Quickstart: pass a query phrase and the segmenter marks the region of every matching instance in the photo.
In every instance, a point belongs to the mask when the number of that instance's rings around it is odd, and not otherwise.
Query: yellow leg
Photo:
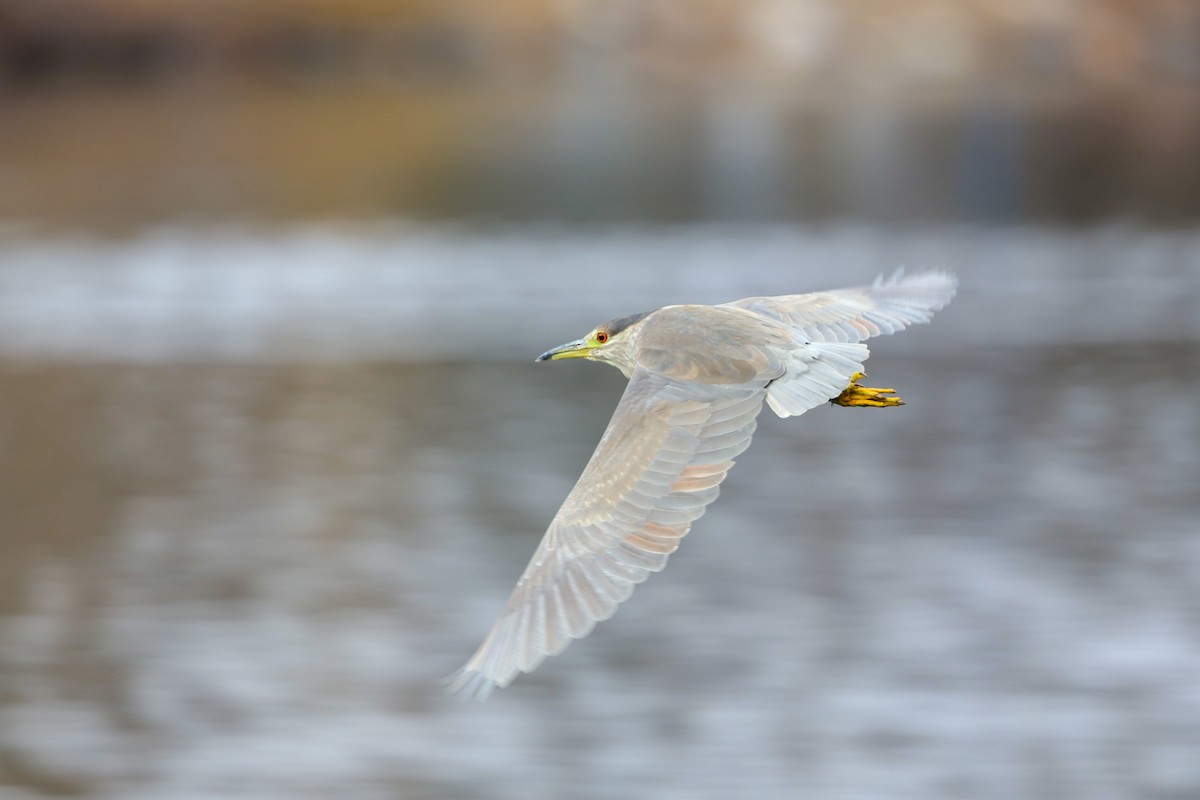
[[[875,388],[858,385],[859,380],[867,376],[863,373],[856,372],[852,377],[849,386],[836,397],[831,399],[831,403],[847,407],[888,407],[905,405],[893,388]]]

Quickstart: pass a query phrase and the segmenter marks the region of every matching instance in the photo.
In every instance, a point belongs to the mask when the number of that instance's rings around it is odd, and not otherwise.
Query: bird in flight
[[[735,458],[748,447],[763,401],[780,417],[794,416],[827,402],[849,407],[887,407],[903,405],[894,390],[861,386],[863,363],[870,355],[864,340],[927,321],[953,298],[957,281],[949,274],[931,271],[906,276],[902,272],[864,287],[772,297],[752,297],[720,305],[674,305],[605,322],[584,337],[546,351],[537,361],[583,358],[612,364],[630,380],[592,457],[553,520],[498,619],[468,662],[446,682],[451,693],[484,701],[494,688],[507,686],[520,672],[528,672],[609,617],[647,576],[662,569],[692,525],[714,499]]]

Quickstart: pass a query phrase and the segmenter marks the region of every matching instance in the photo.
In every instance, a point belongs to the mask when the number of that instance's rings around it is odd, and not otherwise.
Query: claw
[[[877,388],[861,386],[858,381],[866,377],[866,373],[856,372],[851,378],[851,383],[837,397],[830,399],[831,403],[847,407],[890,407],[904,405],[904,401],[898,396],[893,388]]]

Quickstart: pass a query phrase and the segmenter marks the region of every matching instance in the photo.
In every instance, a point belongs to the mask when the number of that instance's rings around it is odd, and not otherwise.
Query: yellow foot
[[[847,407],[888,407],[905,405],[892,388],[875,388],[858,385],[859,380],[867,376],[863,373],[856,372],[852,377],[850,385],[836,397],[831,399],[831,403]]]

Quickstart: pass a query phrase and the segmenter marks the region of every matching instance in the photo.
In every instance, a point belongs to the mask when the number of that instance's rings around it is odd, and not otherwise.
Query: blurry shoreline
[[[1200,12],[1179,4],[1101,2],[1055,12],[1011,9],[1010,4],[906,3],[730,3],[566,4],[529,0],[490,10],[453,3],[268,3],[251,7],[74,0],[53,4],[8,0],[0,9],[0,219],[31,220],[67,229],[122,230],[165,222],[390,218],[595,222],[867,220],[877,222],[1092,223],[1117,217],[1185,227],[1200,216]]]
[[[1022,222],[1089,224],[1121,216],[1151,224],[1188,225],[1200,217],[1200,160],[1189,157],[1200,147],[1200,91],[1172,87],[1116,102],[1102,95],[1053,104],[1014,102],[986,89],[955,98],[931,91],[926,102],[892,104],[872,91],[863,96],[807,97],[743,83],[713,92],[638,85],[634,70],[587,102],[573,85],[391,88],[367,83],[295,90],[235,78],[192,81],[160,87],[65,88],[29,96],[0,96],[0,220],[29,220],[61,229],[124,230],[165,222],[276,221],[328,219],[493,219],[510,222],[735,221],[815,221],[853,218],[883,223],[976,222],[1001,225]]]

